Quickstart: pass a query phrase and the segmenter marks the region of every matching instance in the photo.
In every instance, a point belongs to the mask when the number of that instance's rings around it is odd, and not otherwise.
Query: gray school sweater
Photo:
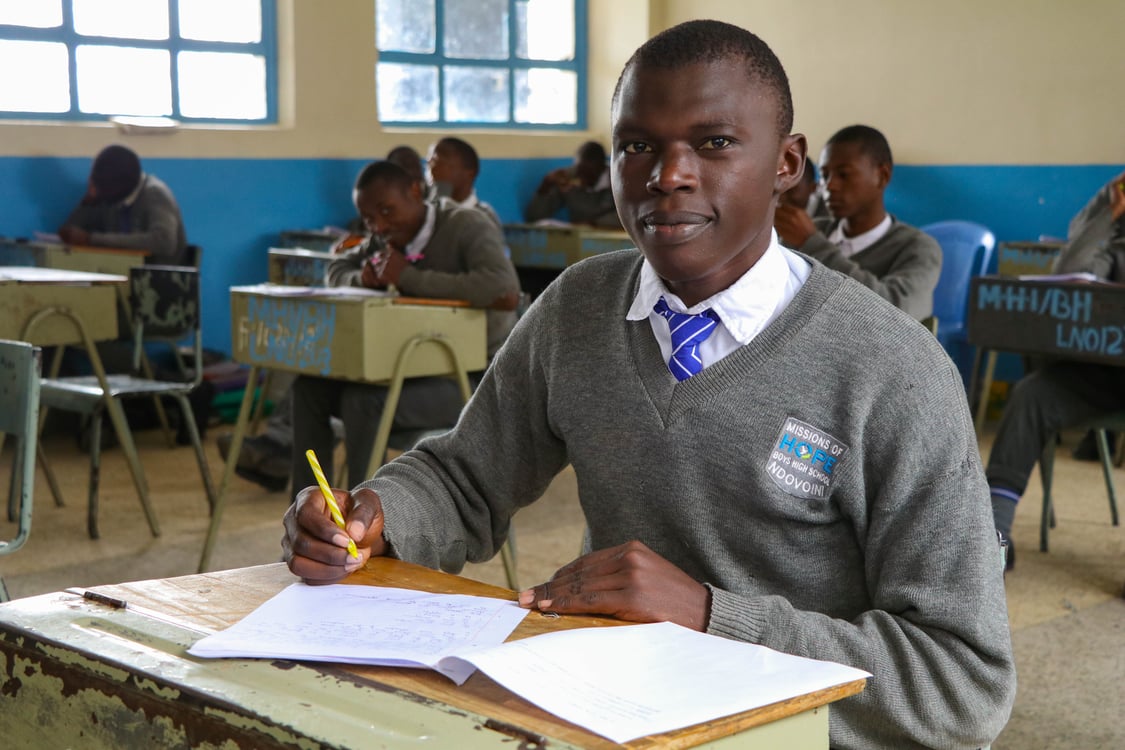
[[[186,234],[179,207],[170,189],[154,175],[144,174],[138,194],[131,206],[126,206],[124,201],[77,206],[64,224],[77,226],[90,232],[90,243],[95,246],[147,250],[151,253],[146,262],[152,264],[180,264],[186,262]]]
[[[799,250],[831,268],[852,278],[872,290],[918,321],[933,314],[933,293],[940,276],[942,257],[941,248],[935,239],[915,227],[902,223],[892,217],[893,222],[889,231],[873,245],[847,258],[835,244],[827,240],[837,224],[831,218],[817,219],[815,223],[818,229]]]
[[[384,467],[367,484],[384,499],[386,538],[397,557],[455,572],[466,562],[488,560],[501,548],[516,510],[536,500],[559,470],[572,463],[594,549],[638,539],[713,591],[708,632],[814,658],[842,662],[874,673],[864,692],[832,706],[831,745],[841,748],[978,747],[991,741],[1005,724],[1014,699],[1015,681],[1001,569],[985,481],[959,375],[930,333],[872,293],[815,263],[810,277],[781,316],[748,344],[679,385],[664,365],[648,321],[626,321],[641,266],[639,253],[624,251],[593,258],[571,267],[532,305],[492,364],[455,429]]]
[[[1054,265],[1054,273],[1091,272],[1100,278],[1118,282],[1125,281],[1125,216],[1114,221],[1112,214],[1111,202],[1115,180],[1100,189],[1087,204],[1072,220],[1069,226],[1067,245],[1056,259]]]

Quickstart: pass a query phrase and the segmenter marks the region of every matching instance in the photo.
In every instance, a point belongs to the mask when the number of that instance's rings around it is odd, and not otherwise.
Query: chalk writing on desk
[[[336,326],[336,309],[334,305],[313,299],[290,298],[249,297],[246,317],[240,322],[238,334],[242,348],[248,353],[252,362],[265,366],[278,365],[304,369],[315,369],[326,376],[331,373],[333,344]]]
[[[1014,285],[1007,283],[982,283],[979,288],[977,303],[978,309],[985,310],[989,309],[1010,312],[1031,312],[1057,320],[1076,323],[1089,323],[1093,296],[1091,290],[1049,286],[1040,288],[1032,285]]]
[[[969,319],[969,341],[975,345],[1000,350],[1044,354],[1072,359],[1125,366],[1125,287],[1113,284],[990,278],[973,279]]]

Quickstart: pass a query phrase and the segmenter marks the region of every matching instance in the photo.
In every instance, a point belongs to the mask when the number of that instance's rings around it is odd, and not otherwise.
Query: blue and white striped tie
[[[672,352],[668,365],[670,372],[681,382],[700,372],[703,368],[703,363],[699,353],[699,345],[705,341],[717,327],[718,317],[712,310],[708,309],[696,315],[673,312],[662,296],[654,307],[655,312],[667,320],[671,336]]]

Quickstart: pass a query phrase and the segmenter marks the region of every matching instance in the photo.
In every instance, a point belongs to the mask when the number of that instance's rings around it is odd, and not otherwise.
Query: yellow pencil
[[[328,483],[313,449],[306,450],[306,456],[332,516],[335,522],[342,530],[346,530],[345,520]],[[358,559],[358,552],[354,541],[349,536],[348,543],[348,550],[353,557]]]

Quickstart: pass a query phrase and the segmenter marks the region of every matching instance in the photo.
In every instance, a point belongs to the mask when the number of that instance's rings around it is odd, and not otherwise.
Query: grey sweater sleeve
[[[815,232],[799,250],[835,270],[846,275],[872,290],[916,319],[922,319],[932,314],[934,290],[940,276],[942,256],[940,246],[932,237],[912,227],[895,222],[890,231],[873,246],[849,258],[820,231]],[[818,223],[818,227],[826,226],[823,221]]]
[[[1125,252],[1125,237],[1122,228],[1123,221],[1115,222],[1112,216],[1111,201],[1116,178],[1096,193],[1088,203],[1070,222],[1067,245],[1055,260],[1054,271],[1060,273],[1091,272],[1103,279],[1113,279],[1113,256],[1110,251],[1111,244]]]
[[[182,223],[179,210],[169,190],[163,186],[149,183],[145,185],[133,206],[133,217],[134,231],[125,233],[119,232],[92,232],[90,236],[91,243],[98,246],[148,250],[151,254],[149,261],[155,263],[180,263],[180,239]]]
[[[542,193],[537,191],[529,202],[525,210],[525,217],[527,221],[532,222],[553,217],[563,206],[564,201],[560,190],[553,186],[547,191]]]
[[[338,255],[330,261],[325,273],[325,282],[327,286],[334,287],[354,286],[358,287],[362,286],[361,278],[364,265],[379,247],[374,238],[369,237],[366,241]]]

